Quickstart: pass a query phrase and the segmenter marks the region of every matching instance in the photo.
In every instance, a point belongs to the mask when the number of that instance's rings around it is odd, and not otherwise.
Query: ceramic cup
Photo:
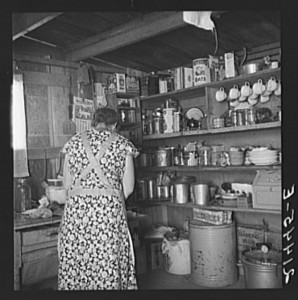
[[[220,102],[224,101],[227,97],[227,95],[224,90],[225,89],[221,87],[218,91],[217,89],[215,96],[217,101]]]
[[[260,95],[265,91],[266,87],[263,83],[262,80],[263,79],[258,79],[258,81],[253,84],[253,93],[259,95]]]
[[[235,100],[239,98],[240,96],[240,91],[238,87],[238,85],[235,85],[230,89],[229,93],[229,97],[231,100]]]
[[[260,101],[261,103],[265,103],[269,101],[270,100],[270,96],[268,95],[261,95],[260,97]]]
[[[231,101],[230,104],[232,107],[235,107],[239,105],[240,103],[238,99],[237,100]]]
[[[247,96],[239,95],[241,96],[237,99],[242,102],[246,100],[247,98]]]
[[[247,100],[250,105],[253,106],[257,104],[258,102],[258,98],[254,98],[248,97],[248,100]]]
[[[274,92],[274,93],[276,96],[280,96],[281,94],[281,82],[279,79],[277,88]]]
[[[271,77],[268,81],[266,85],[266,90],[272,92],[274,92],[278,87],[278,82],[275,77]]]
[[[252,90],[250,86],[250,83],[248,82],[244,82],[246,83],[242,86],[240,92],[241,90],[241,96],[243,97],[247,97],[251,95],[253,91]]]

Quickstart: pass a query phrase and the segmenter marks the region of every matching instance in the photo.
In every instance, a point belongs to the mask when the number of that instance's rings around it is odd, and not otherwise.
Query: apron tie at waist
[[[121,193],[116,191],[110,190],[112,189],[98,188],[91,189],[89,188],[75,187],[75,188],[68,191],[68,197],[75,196],[73,195],[78,195],[87,196],[85,195],[98,196],[102,195],[109,196],[116,196],[121,197]]]

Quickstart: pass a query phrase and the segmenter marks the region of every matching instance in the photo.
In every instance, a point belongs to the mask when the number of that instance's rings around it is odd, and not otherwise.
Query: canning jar
[[[31,189],[28,183],[26,178],[18,178],[16,183],[16,187],[14,201],[15,199],[15,211],[18,212],[23,212],[31,208]]]

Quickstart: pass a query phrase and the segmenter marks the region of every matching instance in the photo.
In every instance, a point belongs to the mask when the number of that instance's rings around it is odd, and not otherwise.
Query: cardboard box
[[[208,65],[208,58],[201,58],[193,60],[193,85],[196,86],[204,84],[212,82],[211,81],[211,76],[210,69]]]
[[[162,239],[146,239],[147,249],[147,266],[149,270],[154,270],[160,268],[162,268],[164,265],[162,250]]]
[[[184,88],[188,88],[193,86],[193,68],[187,67],[183,67],[182,70],[183,82],[183,86]]]
[[[263,170],[258,170],[255,178],[253,182],[253,208],[270,209],[277,210],[281,210],[282,197],[281,192],[281,170],[273,170],[269,171]]]
[[[146,272],[147,270],[147,256],[146,247],[145,245],[135,249],[136,270],[137,274],[141,274]]]
[[[215,211],[197,208],[193,208],[193,219],[196,220],[216,225],[229,224],[233,223],[232,222],[232,212],[230,211]]]
[[[125,74],[117,73],[114,74],[107,77],[107,91],[109,94],[117,92],[121,92],[125,93],[126,91],[126,83]]]
[[[241,260],[242,256],[242,252],[251,248],[255,248],[257,243],[261,243],[264,242],[264,229],[260,228],[260,229],[247,226],[245,226],[237,225],[237,244],[238,256],[238,260]]]
[[[139,93],[140,91],[140,87],[139,78],[135,76],[128,76],[127,74],[126,79],[126,91],[128,92]]]
[[[234,77],[236,75],[235,72],[235,64],[234,53],[232,52],[228,52],[230,53],[225,53],[224,58],[225,56],[225,74],[226,78]]]

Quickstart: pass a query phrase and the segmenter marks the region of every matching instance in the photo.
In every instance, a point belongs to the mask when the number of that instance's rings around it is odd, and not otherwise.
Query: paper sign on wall
[[[81,132],[91,128],[91,124],[92,118],[94,111],[94,101],[92,100],[75,97],[74,96],[73,111],[73,121],[74,121],[76,125],[77,133],[81,133]]]

